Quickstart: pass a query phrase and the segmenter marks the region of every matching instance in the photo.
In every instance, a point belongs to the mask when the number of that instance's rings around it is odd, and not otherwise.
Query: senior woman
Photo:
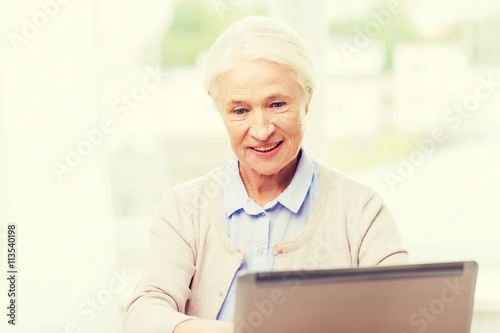
[[[306,118],[315,86],[314,67],[307,49],[294,31],[277,21],[262,17],[248,17],[231,26],[214,43],[209,53],[206,77],[206,87],[225,125],[234,157],[223,166],[198,179],[171,188],[162,199],[152,225],[149,254],[143,274],[126,309],[125,328],[127,333],[232,332],[235,307],[235,294],[238,276],[247,271],[261,271],[350,267],[398,264],[407,263],[408,257],[391,216],[378,194],[350,179],[340,172],[310,158],[301,146]]]

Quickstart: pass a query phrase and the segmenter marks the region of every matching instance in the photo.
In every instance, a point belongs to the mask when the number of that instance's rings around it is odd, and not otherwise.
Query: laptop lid
[[[474,262],[456,262],[411,265],[329,270],[294,271],[258,273],[248,273],[241,276],[238,281],[235,322],[235,333],[304,333],[308,332],[321,333],[411,333],[415,332],[438,333],[468,333],[470,329],[478,264]]]

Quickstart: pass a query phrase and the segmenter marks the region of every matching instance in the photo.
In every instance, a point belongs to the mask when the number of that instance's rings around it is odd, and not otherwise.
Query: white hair
[[[293,29],[277,20],[261,16],[249,16],[237,22],[227,29],[216,40],[209,51],[206,67],[204,88],[216,102],[216,89],[218,78],[240,61],[267,60],[273,62],[294,73],[298,82],[304,90],[306,100],[310,101],[312,93],[316,86],[316,69],[308,50],[303,41]]]

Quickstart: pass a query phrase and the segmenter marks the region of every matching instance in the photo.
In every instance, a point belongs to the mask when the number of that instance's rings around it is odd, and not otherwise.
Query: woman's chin
[[[250,168],[252,173],[256,173],[263,176],[271,176],[277,174],[289,165],[291,163],[286,161],[281,154],[268,159],[266,159],[247,155],[243,162],[240,158],[240,163],[244,165],[247,170],[245,171],[249,171]]]
[[[283,161],[268,161],[264,162],[256,163],[250,166],[256,172],[264,176],[271,176],[277,174],[283,170],[286,169],[287,164]]]
[[[270,176],[275,174],[279,172],[283,167],[281,164],[273,162],[268,161],[268,162],[246,163],[241,163],[245,166],[243,172],[248,171],[252,173],[256,173],[260,175],[266,176]]]

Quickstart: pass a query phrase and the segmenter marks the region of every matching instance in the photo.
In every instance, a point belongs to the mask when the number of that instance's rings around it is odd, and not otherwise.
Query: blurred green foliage
[[[497,14],[489,18],[478,22],[474,22],[474,27],[477,38],[477,42],[475,46],[475,59],[478,64],[485,65],[494,65],[498,66],[500,62],[500,38],[498,34],[500,30],[500,14]]]
[[[264,8],[243,6],[243,1],[225,0],[212,0],[208,1],[198,0],[179,0],[175,5],[173,21],[163,36],[161,46],[161,62],[164,67],[170,67],[178,65],[193,65],[199,52],[210,47],[220,33],[236,21],[250,15],[266,15]]]
[[[460,40],[461,36],[461,28],[460,24],[456,24],[448,33],[438,39],[427,38],[420,35],[414,27],[409,17],[404,13],[394,16],[392,16],[389,25],[381,28],[380,33],[374,38],[380,41],[384,45],[386,52],[386,61],[384,65],[385,69],[392,69],[393,61],[392,57],[394,48],[396,44],[404,42],[408,43],[415,42],[455,42]],[[353,40],[358,31],[363,31],[367,23],[374,20],[373,16],[369,15],[363,18],[346,18],[345,20],[333,21],[329,25],[329,35],[347,37]],[[369,12],[371,13],[378,12],[388,6],[385,2],[375,2]]]

